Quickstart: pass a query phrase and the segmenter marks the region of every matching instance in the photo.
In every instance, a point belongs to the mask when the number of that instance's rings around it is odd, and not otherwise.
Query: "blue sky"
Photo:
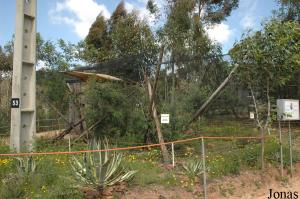
[[[37,17],[37,31],[40,32],[44,39],[50,39],[54,41],[60,38],[75,43],[84,38],[88,32],[90,26],[101,11],[105,17],[109,17],[120,0],[37,0],[38,4]],[[208,29],[209,36],[222,44],[224,54],[231,48],[235,41],[238,41],[241,37],[242,33],[249,29],[257,30],[261,28],[261,23],[271,16],[272,16],[272,10],[277,8],[276,0],[240,0],[239,8],[233,11],[230,17],[222,23]],[[11,39],[13,33],[15,28],[15,0],[0,0],[0,45],[2,45]],[[130,10],[138,10],[140,18],[146,18],[152,20],[145,7],[147,0],[126,0],[126,8]],[[163,5],[166,0],[156,0],[159,6]]]

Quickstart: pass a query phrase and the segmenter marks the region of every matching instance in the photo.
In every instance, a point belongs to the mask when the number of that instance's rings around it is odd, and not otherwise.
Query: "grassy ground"
[[[84,198],[78,188],[78,184],[73,175],[70,166],[70,156],[64,155],[53,155],[51,156],[38,156],[34,157],[37,166],[36,171],[22,177],[17,174],[17,167],[18,161],[13,158],[0,158],[0,194],[1,198]],[[176,167],[172,169],[168,167],[163,166],[159,148],[154,148],[142,150],[135,150],[124,152],[122,165],[127,168],[138,171],[135,176],[129,184],[129,188],[138,187],[145,187],[149,185],[162,185],[168,187],[180,187],[191,191],[199,179],[197,178],[189,178],[182,166],[191,160],[200,160],[201,156],[201,146],[199,141],[193,141],[193,142],[175,145],[175,155]],[[209,180],[221,177],[225,175],[236,175],[245,169],[259,169],[260,165],[260,151],[261,149],[259,141],[219,140],[205,140],[206,150],[206,160]],[[212,126],[202,124],[200,130],[193,135],[186,135],[186,137],[198,135],[223,136],[232,136],[237,135],[241,136],[258,135],[257,131],[251,127],[230,122],[224,123]],[[265,149],[266,155],[266,161],[274,165],[278,165],[279,161],[279,141],[274,137],[266,141]],[[44,141],[38,141],[36,145],[36,151],[64,151],[68,150],[68,142],[62,142],[54,144]],[[288,168],[288,149],[285,143],[284,150],[284,165]],[[87,147],[83,142],[73,146],[71,150],[79,150]],[[6,153],[10,151],[7,146],[0,146],[0,153]],[[295,153],[294,158],[295,163],[299,161],[299,155]],[[128,145],[128,143],[119,143],[118,146]],[[300,139],[296,134],[294,139]]]

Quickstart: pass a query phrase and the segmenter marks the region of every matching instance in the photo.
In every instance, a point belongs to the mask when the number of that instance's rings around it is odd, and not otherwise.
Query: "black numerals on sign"
[[[20,99],[18,98],[12,98],[11,101],[11,108],[19,108],[20,104]]]

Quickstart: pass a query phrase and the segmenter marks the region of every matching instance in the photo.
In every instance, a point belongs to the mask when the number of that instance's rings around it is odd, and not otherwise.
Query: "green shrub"
[[[96,80],[92,78],[87,82],[87,86],[85,90],[86,102],[85,111],[86,119],[88,126],[93,124],[102,118],[103,120],[100,125],[94,129],[95,135],[99,138],[109,137],[112,138],[118,138],[124,136],[128,133],[135,133],[137,134],[145,132],[147,125],[142,105],[143,101],[143,93],[138,86],[134,86],[124,85],[116,82],[110,83],[97,82]]]
[[[230,152],[229,154],[219,155],[211,155],[207,160],[207,164],[209,168],[209,174],[213,177],[217,177],[225,175],[235,174],[239,174],[241,167],[241,162],[239,158],[238,159],[238,155]]]

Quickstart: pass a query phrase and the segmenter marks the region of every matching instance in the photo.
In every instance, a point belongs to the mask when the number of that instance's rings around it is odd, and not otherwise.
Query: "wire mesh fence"
[[[68,125],[63,119],[59,118],[57,119],[40,119],[36,120],[36,132],[38,133],[40,132],[44,132],[56,130],[62,130],[69,126]],[[6,125],[2,125],[4,126],[0,126],[0,134],[5,135],[9,135],[10,127],[11,126]]]

